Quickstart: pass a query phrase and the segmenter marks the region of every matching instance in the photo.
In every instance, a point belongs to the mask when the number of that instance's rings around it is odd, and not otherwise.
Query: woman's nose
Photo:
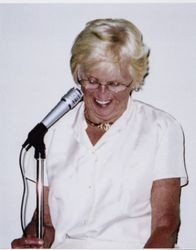
[[[107,91],[108,91],[107,85],[103,84],[100,84],[98,90],[99,88],[99,92],[100,91],[103,93]]]

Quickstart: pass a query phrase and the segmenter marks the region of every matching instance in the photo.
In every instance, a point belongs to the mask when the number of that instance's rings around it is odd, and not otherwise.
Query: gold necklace
[[[90,120],[85,117],[86,120],[88,124],[94,127],[96,127],[105,131],[105,132],[109,130],[109,129],[113,123],[94,123],[90,121]]]

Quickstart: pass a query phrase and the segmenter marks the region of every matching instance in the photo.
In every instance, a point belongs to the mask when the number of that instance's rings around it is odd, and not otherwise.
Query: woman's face
[[[82,89],[84,95],[83,99],[85,104],[85,114],[87,118],[91,121],[95,123],[100,123],[113,122],[119,118],[123,113],[126,110],[128,101],[132,87],[131,85],[132,79],[128,72],[124,71],[122,72],[116,64],[110,63],[99,63],[99,64],[90,68],[82,68],[78,77],[81,81]],[[112,91],[107,85],[112,82],[120,83],[126,86],[125,90],[117,91]],[[96,79],[96,81],[100,83],[96,89],[92,89],[85,85],[86,81],[82,81],[82,79]]]

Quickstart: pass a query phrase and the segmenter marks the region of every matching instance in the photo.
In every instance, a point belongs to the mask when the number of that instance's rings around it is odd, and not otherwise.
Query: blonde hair
[[[143,84],[144,79],[148,72],[148,62],[149,50],[143,42],[142,35],[136,26],[132,23],[126,20],[122,19],[97,19],[87,23],[85,28],[76,38],[71,51],[72,55],[71,56],[70,64],[72,73],[75,81],[77,82],[77,76],[80,66],[84,65],[88,68],[93,66],[100,62],[108,62],[117,63],[120,69],[127,69],[130,75],[133,79],[133,87],[135,90],[139,90]]]

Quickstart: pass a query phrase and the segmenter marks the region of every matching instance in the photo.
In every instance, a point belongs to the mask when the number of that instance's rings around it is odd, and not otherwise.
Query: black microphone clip
[[[40,157],[43,159],[45,159],[46,155],[45,154],[45,150],[44,137],[48,130],[46,126],[42,123],[39,123],[29,132],[27,140],[26,140],[22,146],[24,149],[26,146],[26,151],[28,151],[31,147],[32,145],[35,149],[35,151],[34,158],[37,159]]]

